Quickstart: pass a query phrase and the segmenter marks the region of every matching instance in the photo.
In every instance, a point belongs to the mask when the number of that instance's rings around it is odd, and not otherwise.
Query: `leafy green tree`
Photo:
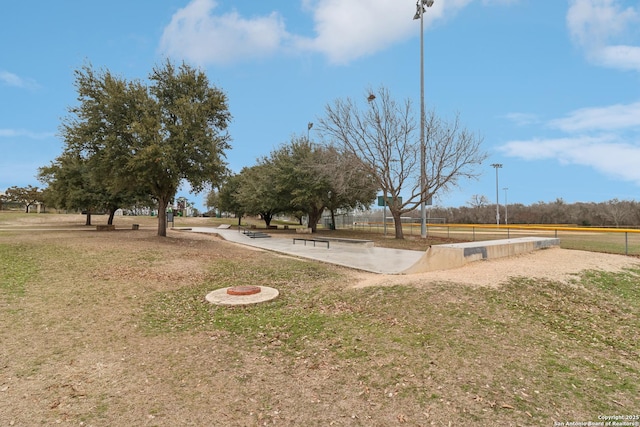
[[[222,212],[226,212],[233,213],[238,219],[238,224],[240,227],[242,218],[245,212],[245,209],[240,202],[238,194],[241,183],[241,175],[229,175],[224,183],[216,194],[215,200],[210,203],[208,198],[208,206],[216,206]]]
[[[314,233],[323,212],[327,207],[332,213],[332,220],[335,225],[334,213],[336,209],[351,209],[368,205],[375,199],[377,184],[367,169],[363,167],[360,160],[349,152],[340,152],[333,146],[325,146],[311,143],[307,138],[298,138],[294,137],[289,144],[284,145],[272,153],[270,159],[276,172],[273,185],[283,200],[287,200],[287,213],[304,212],[308,219],[309,226]]]
[[[59,209],[80,210],[86,212],[86,225],[91,225],[91,212],[97,210],[100,203],[98,189],[91,187],[92,183],[86,161],[79,156],[71,153],[64,153],[48,166],[39,168],[38,179],[47,186],[44,192],[46,203]]]
[[[28,213],[30,206],[39,202],[43,202],[43,194],[41,190],[37,187],[29,185],[27,187],[23,187],[13,186],[8,188],[5,193],[5,199],[8,201],[19,203],[25,206],[25,212]]]
[[[212,189],[207,195],[205,203],[209,211],[217,209],[219,205],[219,193],[216,189]]]
[[[70,113],[61,126],[63,136],[69,150],[79,153],[86,159],[95,158],[93,173],[95,177],[103,177],[109,192],[113,194],[145,192],[158,203],[158,236],[166,236],[166,210],[182,181],[187,181],[195,192],[201,191],[207,183],[217,183],[225,173],[224,151],[229,148],[226,130],[231,117],[227,105],[226,95],[219,89],[210,85],[206,74],[185,64],[177,67],[168,61],[162,66],[154,68],[149,78],[152,83],[148,86],[139,81],[127,81],[112,74],[108,71],[96,72],[88,65],[75,72],[79,105],[70,109]]]
[[[91,214],[95,212],[109,212],[107,224],[113,224],[114,215],[118,208],[129,206],[145,200],[145,195],[140,190],[136,193],[126,191],[112,192],[103,176],[97,175],[96,171],[100,170],[100,160],[98,155],[87,159],[83,158],[81,154],[76,152],[66,151],[48,165],[39,169],[38,179],[47,185],[44,193],[46,203],[60,209],[73,210],[80,210],[86,213],[86,225],[91,225]],[[147,202],[151,201],[147,198]]]
[[[308,226],[315,232],[319,221],[327,203],[331,190],[328,178],[320,173],[317,165],[323,160],[321,147],[311,143],[305,138],[298,138],[294,137],[290,143],[282,146],[270,154],[270,161],[275,172],[272,183],[275,192],[284,203],[283,210],[289,212],[302,211],[308,216]]]
[[[348,153],[340,153],[335,147],[312,144],[307,138],[293,137],[290,142],[281,146],[259,161],[259,164],[251,168],[245,168],[238,176],[238,184],[232,181],[220,191],[220,195],[230,201],[223,204],[247,213],[260,214],[268,227],[274,215],[285,212],[299,217],[307,216],[310,229],[315,232],[323,211],[328,207],[332,212],[338,209],[352,209],[357,207],[368,206],[375,197],[376,189],[376,182],[356,157]]]
[[[233,197],[235,202],[241,209],[243,213],[259,215],[264,221],[268,228],[273,217],[279,213],[287,211],[288,205],[288,199],[284,198],[281,193],[276,190],[275,183],[277,172],[270,161],[267,159],[263,159],[257,165],[243,168],[238,176],[238,185],[236,193]]]
[[[341,152],[333,145],[323,146],[319,153],[320,160],[315,164],[314,168],[317,174],[328,182],[330,188],[325,206],[331,213],[331,222],[335,225],[335,210],[342,210],[365,209],[372,204],[376,197],[377,191],[377,184],[375,178],[370,174],[368,169],[362,166],[361,160],[349,152]]]

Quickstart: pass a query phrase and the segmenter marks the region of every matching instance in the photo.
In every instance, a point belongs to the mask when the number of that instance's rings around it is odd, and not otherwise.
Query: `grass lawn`
[[[84,228],[59,231],[48,220],[34,225],[19,215],[11,217],[0,215],[0,423],[18,426],[53,424],[95,426],[130,425],[168,426],[183,425],[240,426],[390,426],[551,426],[571,422],[598,422],[601,415],[636,415],[640,406],[640,268],[611,273],[588,271],[570,283],[515,278],[496,288],[412,280],[398,286],[353,288],[358,275],[347,269],[258,251],[212,238],[170,231],[168,238],[157,238],[152,222],[143,222],[140,231],[130,230],[127,222],[141,219],[116,219],[127,226],[113,233]],[[221,307],[208,304],[203,297],[210,291],[230,285],[268,285],[280,290],[280,297],[272,302],[246,307]],[[75,228],[78,216],[69,223]]]

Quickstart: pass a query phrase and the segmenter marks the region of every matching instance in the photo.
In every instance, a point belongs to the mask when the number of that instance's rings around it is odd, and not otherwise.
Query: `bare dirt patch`
[[[401,284],[426,285],[430,283],[446,282],[486,287],[498,287],[514,277],[524,277],[565,282],[577,278],[582,271],[589,270],[595,270],[613,272],[622,270],[638,264],[639,260],[628,256],[555,248],[551,248],[511,257],[473,262],[460,268],[412,275],[391,275],[359,274],[355,288],[361,288],[371,286],[389,286]]]

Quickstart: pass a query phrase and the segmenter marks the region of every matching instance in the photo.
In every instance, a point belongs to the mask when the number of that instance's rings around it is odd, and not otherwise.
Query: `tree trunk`
[[[403,232],[401,217],[401,215],[399,211],[391,210],[391,213],[394,220],[395,234],[395,238],[398,239],[404,239]]]
[[[115,210],[113,209],[109,211],[109,215],[107,224],[109,225],[113,225],[113,222],[115,214]]]
[[[91,212],[87,211],[86,216],[86,220],[85,225],[87,226],[91,226]]]
[[[273,215],[269,213],[263,213],[261,214],[263,221],[264,219],[267,228],[268,228],[273,217]]]
[[[308,217],[309,221],[308,228],[309,226],[314,234],[317,230],[317,224],[319,221],[321,217],[322,212],[325,208],[323,207],[319,209],[315,207],[312,207],[308,212]]]
[[[158,220],[157,235],[161,237],[166,237],[167,231],[167,221],[166,212],[169,201],[168,197],[167,199],[158,199]]]
[[[241,225],[241,223],[242,215],[238,215],[238,227],[242,226]]]

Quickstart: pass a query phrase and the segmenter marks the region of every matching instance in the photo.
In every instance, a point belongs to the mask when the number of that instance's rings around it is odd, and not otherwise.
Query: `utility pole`
[[[498,227],[500,223],[499,201],[499,198],[498,169],[503,167],[503,165],[498,163],[491,164],[491,166],[495,168],[496,172],[496,223]]]
[[[425,127],[425,113],[424,90],[424,21],[423,17],[425,10],[425,6],[429,7],[433,6],[434,0],[417,0],[417,11],[413,18],[415,20],[420,19],[420,25],[420,98],[421,113],[420,120],[420,177],[421,199],[420,207],[421,215],[421,237],[426,239],[426,203],[425,199],[426,193],[426,150],[424,129]]]

